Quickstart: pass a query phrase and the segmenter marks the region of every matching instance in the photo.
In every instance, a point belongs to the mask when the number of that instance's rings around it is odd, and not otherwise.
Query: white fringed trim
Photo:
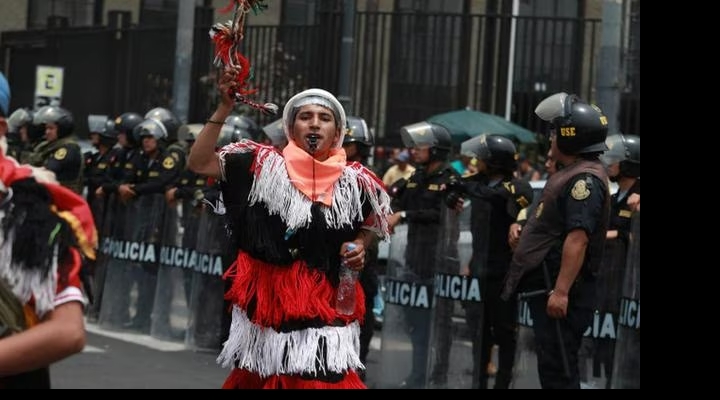
[[[255,159],[263,159],[261,169],[253,181],[248,200],[251,205],[259,203],[265,204],[270,215],[279,215],[290,230],[309,226],[312,218],[311,209],[313,202],[293,185],[288,174],[283,156],[271,147],[254,145],[246,141],[225,146],[219,153],[222,178],[225,179],[225,156],[230,153],[246,153],[256,151]],[[372,226],[367,227],[385,239],[389,236],[387,218],[391,213],[389,196],[379,183],[371,178],[368,171],[361,167],[347,166],[334,186],[332,207],[323,207],[322,210],[328,227],[335,229],[351,226],[353,222],[365,220],[362,208],[364,195],[370,201],[374,215]]]
[[[52,264],[46,275],[41,274],[40,270],[32,270],[24,268],[12,263],[12,249],[15,236],[15,231],[13,227],[8,233],[6,238],[4,234],[0,233],[0,279],[4,279],[9,285],[22,304],[27,304],[33,297],[35,302],[35,312],[40,319],[48,312],[54,309],[54,304],[57,288],[57,281],[55,278],[58,266],[57,262],[58,250],[57,244],[53,249]],[[5,214],[3,211],[0,215],[0,219],[4,218]]]
[[[217,359],[218,363],[227,368],[236,367],[248,370],[264,377],[281,374],[300,374],[343,373],[349,369],[365,369],[359,357],[359,341],[360,327],[357,321],[346,326],[336,327],[311,328],[285,333],[278,332],[273,329],[256,325],[249,320],[244,310],[234,305],[229,337]],[[323,351],[319,351],[321,340],[328,347]],[[318,354],[327,354],[326,359],[318,359]]]

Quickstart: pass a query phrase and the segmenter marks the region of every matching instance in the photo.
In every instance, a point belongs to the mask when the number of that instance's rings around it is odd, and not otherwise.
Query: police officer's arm
[[[567,314],[568,294],[580,271],[585,260],[585,256],[590,237],[600,226],[601,219],[606,217],[603,213],[603,204],[606,196],[598,179],[593,176],[582,174],[571,180],[558,204],[561,210],[565,210],[565,230],[567,234],[563,244],[561,264],[558,277],[548,299],[547,314],[554,318],[564,318]]]
[[[121,183],[121,180],[124,175],[124,168],[125,150],[121,149],[115,149],[115,148],[110,151],[114,153],[109,158],[109,164],[107,169],[103,175],[103,181],[101,186],[103,193],[107,195],[117,193],[118,187]]]
[[[519,242],[519,239],[523,228],[528,218],[529,212],[535,208],[533,206],[529,206],[523,209],[519,212],[515,221],[510,225],[508,235],[508,243],[513,251]]]
[[[224,70],[218,83],[218,88],[221,98],[216,110],[204,126],[191,149],[188,159],[188,168],[197,173],[208,177],[221,178],[221,171],[220,160],[215,151],[218,136],[225,120],[231,113],[234,105],[234,101],[229,94],[229,90],[237,85],[235,78],[239,72],[237,68],[227,66]]]
[[[83,185],[90,187],[96,187],[99,183],[99,177],[92,175],[92,169],[95,162],[92,152],[83,153],[84,167],[84,178]]]

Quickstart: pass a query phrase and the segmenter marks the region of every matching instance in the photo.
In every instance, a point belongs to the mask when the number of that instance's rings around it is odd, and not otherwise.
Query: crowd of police
[[[529,183],[514,177],[518,150],[512,140],[496,135],[482,135],[464,143],[459,151],[467,169],[462,173],[450,165],[456,145],[445,127],[428,121],[404,126],[400,132],[418,170],[408,179],[401,179],[389,188],[395,212],[390,221],[394,231],[386,267],[378,265],[377,242],[371,246],[367,268],[361,277],[366,292],[368,313],[361,342],[364,363],[375,326],[372,310],[379,279],[385,304],[377,380],[377,387],[487,388],[492,346],[500,346],[494,388],[538,387],[537,357],[533,343],[533,319],[525,296],[503,303],[500,293],[512,253],[507,241],[509,226],[538,205]],[[97,260],[86,263],[85,285],[91,300],[87,317],[105,329],[138,331],[165,340],[182,341],[191,348],[219,349],[230,324],[223,295],[228,287],[223,275],[235,260],[226,233],[219,183],[185,169],[185,160],[203,124],[183,124],[169,109],[157,107],[144,114],[129,111],[116,117],[88,116],[90,139],[97,151],[83,154],[74,132],[75,124],[72,114],[62,107],[48,106],[36,110],[18,109],[9,117],[8,154],[23,162],[52,170],[60,183],[85,196],[94,214],[101,244]],[[639,387],[639,212],[615,207],[610,227],[621,230],[619,241],[609,240],[603,267],[598,276],[600,302],[579,353],[581,380],[591,387]],[[249,117],[232,115],[224,123],[216,148],[244,139],[263,140],[281,149],[286,141],[279,121],[262,129]],[[620,164],[615,180],[634,178],[639,195],[639,137],[622,135],[607,139],[606,165]],[[367,164],[374,137],[362,118],[350,118],[345,146],[349,160]],[[621,194],[626,199],[634,191],[624,189]],[[583,131],[582,121],[572,128]]]
[[[410,149],[417,171],[407,179],[402,179],[390,188],[395,213],[389,220],[394,229],[383,284],[385,303],[378,386],[384,388],[543,388],[560,387],[597,388],[640,388],[640,357],[640,212],[629,205],[630,198],[640,193],[640,153],[638,136],[621,134],[607,135],[607,120],[597,108],[569,95],[552,119],[551,134],[564,158],[576,160],[575,164],[555,165],[560,155],[548,153],[549,170],[562,170],[548,191],[534,193],[528,182],[513,176],[518,160],[517,146],[509,138],[485,133],[462,143],[458,153],[467,169],[460,172],[450,166],[456,145],[446,127],[429,121],[408,125],[400,129],[404,144]],[[603,237],[593,237],[590,251],[571,292],[569,318],[547,317],[545,307],[554,291],[552,286],[559,273],[562,241],[548,240],[550,258],[532,266],[541,265],[506,299],[504,295],[516,249],[509,239],[511,226],[532,214],[551,216],[543,229],[564,240],[563,231],[572,224],[607,226],[607,238],[603,229],[596,230]],[[587,172],[568,179],[576,168],[592,164],[618,186],[615,193],[606,197],[609,219],[589,220],[582,207],[597,207],[584,201],[591,195],[608,191],[606,184],[594,184]],[[581,344],[560,328],[581,310],[594,318],[578,327],[585,334]],[[576,221],[566,221],[552,208],[571,206],[583,215]],[[544,246],[536,236],[525,240],[525,256]],[[497,370],[493,377],[487,366],[497,345]],[[558,352],[538,351],[546,343],[560,343]],[[603,260],[597,258],[596,246],[605,246]],[[582,290],[586,298],[580,301],[575,294]],[[531,302],[540,306],[532,311]]]

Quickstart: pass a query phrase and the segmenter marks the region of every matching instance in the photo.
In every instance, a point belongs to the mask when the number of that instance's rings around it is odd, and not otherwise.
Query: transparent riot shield
[[[225,216],[217,214],[207,206],[199,213],[196,247],[198,262],[192,269],[187,271],[191,274],[186,277],[191,279],[190,294],[191,292],[188,332],[186,339],[186,345],[194,349],[216,351],[220,348],[229,330],[231,319],[229,308],[224,299],[225,292],[229,283],[223,280],[223,274],[227,270],[234,260],[234,253],[230,244],[225,225]]]
[[[640,389],[640,211],[634,212],[627,256],[627,263],[622,288],[618,319],[618,328],[611,383],[610,387],[620,389]]]
[[[144,333],[150,333],[151,323],[151,315],[157,283],[157,274],[162,224],[165,207],[163,194],[153,194],[138,197],[125,204],[120,201],[116,218],[116,225],[118,232],[109,245],[109,253],[110,259],[107,266],[103,305],[101,306],[100,321],[101,327],[110,329],[125,328]]]
[[[99,318],[105,282],[107,264],[109,260],[108,254],[109,242],[113,236],[113,228],[115,227],[116,207],[116,197],[113,193],[108,196],[101,198],[96,197],[91,205],[91,210],[97,226],[99,248],[96,254],[96,259],[93,263],[92,272],[92,301],[88,308],[88,319],[92,322],[96,322]]]
[[[193,218],[192,213],[186,217],[184,203],[190,203],[189,199],[183,201],[165,205],[161,234],[161,243],[155,296],[152,314],[151,335],[159,339],[180,341],[184,340],[188,319],[188,302],[189,294],[185,293],[184,273],[186,268],[190,268],[193,260],[194,242],[186,239],[186,235],[195,239],[197,234],[197,223],[193,224],[186,229],[182,222],[187,218]]]
[[[379,360],[378,388],[424,388],[427,383],[427,372],[429,360],[429,345],[432,316],[434,267],[439,238],[439,225],[409,223],[396,226],[390,242],[386,275],[384,281],[385,302],[380,355]]]
[[[105,329],[121,329],[131,322],[130,317],[130,293],[133,283],[133,265],[129,260],[129,248],[133,241],[133,219],[137,214],[138,202],[123,203],[117,197],[114,206],[114,210],[112,218],[114,222],[108,236],[102,238],[102,251],[106,257],[105,270],[105,278],[103,288],[98,321],[100,326]]]
[[[535,348],[535,337],[533,329],[533,322],[526,296],[532,296],[534,293],[521,293],[518,297],[517,305],[518,309],[518,323],[515,359],[513,370],[513,378],[511,384],[511,388],[516,389],[537,389],[541,388],[537,366],[537,354]]]
[[[479,354],[482,342],[482,300],[480,279],[480,272],[485,266],[487,241],[480,241],[481,245],[474,247],[470,223],[471,211],[470,207],[464,208],[462,212],[443,207],[441,214],[441,222],[434,276],[434,289],[435,305],[432,311],[429,369],[428,388],[468,388],[477,387],[477,377],[473,378],[473,373],[480,361]],[[479,224],[481,229],[487,229],[487,213],[477,218],[485,220]],[[486,235],[479,235],[485,240]],[[475,255],[472,250],[478,250]]]
[[[591,326],[586,330],[579,353],[579,368],[582,388],[590,388],[594,389],[609,388],[613,362],[614,352],[616,345],[617,320],[620,303],[622,280],[624,275],[627,257],[627,247],[625,241],[620,239],[606,240],[603,261],[598,273],[596,282],[597,306]]]

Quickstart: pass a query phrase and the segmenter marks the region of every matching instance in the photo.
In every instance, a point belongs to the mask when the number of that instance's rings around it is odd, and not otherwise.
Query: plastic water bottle
[[[358,271],[355,271],[349,268],[344,261],[340,264],[339,277],[339,283],[337,293],[336,306],[336,310],[339,314],[350,315],[354,313],[356,299],[355,284],[358,278]],[[352,243],[347,246],[348,251],[354,250],[357,246]]]

